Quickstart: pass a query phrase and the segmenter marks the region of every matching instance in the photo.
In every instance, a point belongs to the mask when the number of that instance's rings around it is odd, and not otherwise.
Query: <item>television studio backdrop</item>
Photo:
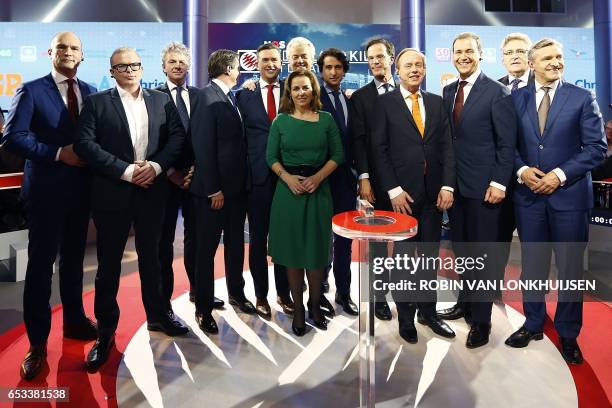
[[[391,302],[392,321],[376,320],[359,281],[368,265],[365,241],[353,241],[351,297],[360,308],[360,316],[345,314],[339,306],[325,331],[313,327],[303,338],[291,333],[291,318],[277,305],[273,265],[269,263],[271,319],[244,313],[228,304],[221,243],[216,257],[215,296],[227,302],[224,308],[212,312],[219,326],[218,335],[210,335],[198,329],[183,263],[183,219],[178,217],[174,247],[174,290],[171,303],[175,314],[190,330],[189,335],[172,338],[149,330],[141,300],[137,256],[133,236],[129,240],[123,256],[118,302],[122,313],[107,363],[96,373],[87,373],[84,362],[93,343],[62,338],[62,306],[57,272],[54,276],[50,301],[52,317],[45,367],[31,382],[20,378],[19,367],[30,345],[24,324],[23,299],[25,273],[28,260],[28,230],[25,207],[19,196],[26,159],[0,146],[0,407],[34,403],[83,407],[95,406],[144,407],[344,407],[367,406],[394,407],[612,407],[612,267],[612,224],[611,181],[593,181],[593,207],[590,211],[589,240],[584,257],[584,278],[597,286],[584,292],[582,327],[578,341],[585,361],[579,365],[568,365],[559,351],[561,345],[553,323],[556,301],[547,296],[547,316],[542,341],[532,341],[527,348],[510,348],[503,342],[524,323],[524,311],[520,296],[510,295],[493,303],[491,336],[488,345],[472,349],[464,347],[471,326],[462,319],[447,322],[457,335],[449,340],[416,323],[419,341],[411,345],[399,336],[396,306]],[[611,71],[612,0],[308,0],[3,0],[0,5],[0,107],[3,113],[1,130],[20,85],[50,73],[49,44],[56,32],[72,31],[81,39],[85,59],[78,68],[78,78],[101,91],[117,86],[109,71],[109,57],[118,46],[134,47],[143,62],[141,88],[154,89],[166,83],[160,51],[173,40],[190,47],[192,64],[187,83],[200,89],[208,84],[207,61],[211,53],[219,49],[235,50],[239,56],[239,78],[235,90],[251,79],[259,80],[257,48],[268,41],[280,48],[282,61],[281,79],[290,72],[286,46],[293,37],[307,37],[315,46],[317,55],[331,46],[344,51],[351,67],[340,86],[348,95],[373,81],[364,47],[371,38],[382,37],[394,44],[397,52],[406,47],[420,48],[427,57],[426,79],[421,89],[438,95],[458,77],[453,62],[452,41],[459,33],[474,32],[482,39],[481,71],[494,80],[508,75],[502,61],[501,41],[510,33],[523,32],[534,42],[547,36],[563,44],[565,66],[563,81],[594,93],[605,125],[612,127]],[[93,317],[97,263],[95,227],[90,223],[84,262],[83,299],[86,314]],[[521,244],[515,231],[505,277],[518,279],[521,272]],[[245,224],[245,296],[254,301],[253,279],[248,271],[248,228]],[[452,254],[449,231],[442,231],[441,253]],[[453,299],[438,295],[438,310],[453,306]],[[458,279],[453,271],[440,271],[438,279]],[[330,275],[328,299],[334,300],[335,282]]]

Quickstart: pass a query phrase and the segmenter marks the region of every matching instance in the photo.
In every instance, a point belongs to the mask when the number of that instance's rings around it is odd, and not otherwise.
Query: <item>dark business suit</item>
[[[355,210],[356,206],[357,187],[357,178],[352,168],[353,164],[351,152],[351,138],[348,125],[350,121],[349,115],[349,100],[343,92],[342,93],[347,106],[347,112],[343,115],[344,123],[337,110],[343,107],[335,107],[328,92],[323,83],[321,83],[321,99],[323,110],[329,112],[333,117],[340,132],[345,160],[330,176],[330,188],[332,196],[334,214]],[[341,295],[350,295],[351,273],[350,269],[351,261],[351,248],[352,240],[333,234],[333,269],[337,292]]]
[[[59,265],[60,292],[65,323],[80,324],[85,318],[82,299],[83,261],[90,213],[89,192],[91,177],[90,169],[71,166],[55,160],[58,148],[75,143],[77,124],[73,122],[53,77],[49,75],[23,84],[16,92],[8,117],[2,143],[8,149],[26,158],[21,193],[27,214],[29,231],[28,258],[24,291],[24,321],[31,345],[40,345],[48,339],[51,323],[50,296],[54,262],[58,253],[60,258]],[[83,100],[96,89],[79,80],[78,85]]]
[[[248,169],[250,183],[247,195],[247,211],[249,230],[249,268],[253,277],[256,297],[260,299],[266,299],[268,291],[268,276],[267,243],[271,205],[278,177],[271,171],[266,162],[266,150],[270,125],[270,121],[263,102],[260,84],[258,81],[255,90],[243,89],[239,90],[236,97],[243,120],[247,147]],[[290,298],[286,270],[285,266],[274,264],[274,273],[277,295],[286,300]],[[280,80],[280,96],[283,94],[284,84]]]
[[[441,96],[421,91],[425,114],[424,133],[422,137],[398,87],[396,90],[380,96],[376,108],[376,119],[372,134],[372,146],[375,172],[380,188],[388,195],[388,191],[399,186],[413,198],[411,215],[417,219],[419,226],[417,235],[408,241],[417,245],[402,244],[401,248],[409,250],[409,255],[414,256],[414,252],[430,257],[438,257],[442,218],[442,212],[436,208],[437,198],[442,186],[455,188],[455,162],[448,117]],[[400,326],[413,323],[415,307],[413,303],[406,303],[407,299],[396,296],[396,303]],[[427,318],[435,318],[435,294],[421,294],[416,303],[421,313]],[[431,268],[417,271],[414,277],[431,281],[437,279],[437,270]],[[407,278],[405,274],[394,273],[394,281]]]
[[[159,164],[162,172],[147,189],[120,179],[128,165],[134,162],[135,152],[133,147],[127,117],[117,87],[92,95],[86,99],[79,123],[79,139],[75,145],[75,152],[90,164],[94,171],[91,196],[94,222],[97,230],[98,269],[96,277],[95,311],[100,337],[112,335],[117,327],[119,316],[119,308],[116,300],[121,270],[121,261],[130,230],[134,227],[142,296],[148,323],[156,322],[166,318],[167,308],[161,296],[160,287],[159,245],[168,185],[164,173],[177,159],[184,143],[185,133],[173,103],[166,94],[153,90],[141,89],[148,114],[148,137],[146,160]]]
[[[198,93],[192,116],[195,120],[191,121],[191,139],[195,160],[195,170],[190,189],[194,197],[197,227],[196,228],[196,312],[209,315],[213,307],[214,281],[214,257],[223,231],[225,274],[229,296],[239,299],[244,299],[243,259],[244,255],[244,224],[246,212],[246,185],[247,177],[246,150],[242,120],[237,110],[227,96],[216,83],[212,82]],[[224,206],[219,210],[212,209],[210,196],[221,191],[224,196]]]
[[[517,91],[512,95],[519,127],[519,131],[515,162],[515,171],[525,166],[536,167],[546,173],[556,168],[561,169],[567,178],[563,186],[559,186],[551,195],[536,194],[523,184],[517,184],[514,194],[518,230],[522,245],[522,279],[547,279],[553,249],[560,279],[582,279],[583,266],[582,261],[584,249],[588,240],[589,213],[593,203],[593,195],[590,171],[605,158],[607,148],[601,115],[593,94],[589,91],[559,80],[547,117],[544,132],[540,134],[537,111],[535,85],[532,84]],[[573,339],[578,336],[582,323],[582,305],[580,292],[568,294],[560,292],[554,321],[557,331],[561,337]],[[531,331],[542,331],[546,312],[543,292],[528,292],[523,294],[526,319],[524,326]]]
[[[192,201],[189,193],[167,179],[168,187],[168,192],[159,250],[161,274],[161,288],[162,294],[167,301],[169,309],[174,286],[174,276],[172,264],[174,257],[174,241],[179,208],[183,217],[184,234],[183,239],[184,250],[183,261],[190,286],[190,293],[194,291],[195,287],[194,273],[195,267],[195,227]],[[188,172],[193,163],[193,154],[190,141],[189,129],[186,129],[187,134],[182,153],[178,160],[170,166],[179,171]],[[190,111],[193,110],[194,102],[198,88],[188,86],[190,105]],[[155,89],[167,94],[172,98],[171,92],[166,83]]]
[[[456,163],[457,188],[455,192],[455,201],[449,212],[453,245],[456,255],[463,256],[478,257],[500,249],[489,244],[499,240],[499,228],[501,203],[495,204],[485,203],[484,198],[491,181],[506,187],[509,185],[512,173],[514,150],[516,139],[512,115],[507,115],[508,100],[501,102],[510,93],[505,86],[481,73],[474,83],[464,104],[458,123],[453,123],[453,109],[459,81],[454,82],[443,88],[444,102],[450,119]],[[487,299],[467,299],[466,309],[471,309],[473,322],[479,324],[490,323],[492,305],[492,295]],[[484,270],[463,273],[462,278],[473,279],[501,279],[498,256],[489,256]],[[467,291],[460,291],[459,302],[464,303],[468,295]]]

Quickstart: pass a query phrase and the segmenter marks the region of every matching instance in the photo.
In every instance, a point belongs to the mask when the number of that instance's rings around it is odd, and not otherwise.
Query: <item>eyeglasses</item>
[[[514,50],[509,50],[503,51],[503,55],[506,56],[511,56],[515,54],[519,56],[523,56],[527,54],[527,50],[523,49],[518,49]]]
[[[117,64],[112,66],[111,68],[114,69],[119,72],[127,72],[129,66],[133,72],[134,71],[138,71],[142,68],[142,63],[138,62],[137,63],[125,64]]]

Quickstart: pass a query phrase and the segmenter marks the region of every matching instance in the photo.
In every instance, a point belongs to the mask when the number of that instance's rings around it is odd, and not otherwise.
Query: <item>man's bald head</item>
[[[75,76],[79,65],[83,59],[83,54],[81,42],[77,35],[71,32],[60,32],[54,36],[51,42],[51,46],[48,51],[51,58],[54,69],[66,77],[71,78]]]

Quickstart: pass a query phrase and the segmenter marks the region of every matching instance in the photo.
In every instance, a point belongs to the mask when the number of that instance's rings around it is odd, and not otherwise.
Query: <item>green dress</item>
[[[329,262],[331,227],[331,220],[333,213],[332,198],[327,177],[313,193],[293,194],[285,182],[279,179],[276,188],[271,208],[268,249],[274,263],[292,268],[304,268],[313,269],[325,267]],[[271,125],[267,148],[267,161],[270,166],[277,162],[289,166],[307,165],[319,167],[331,160],[339,164],[343,161],[343,150],[338,128],[330,114],[319,110],[319,119],[316,123],[294,118],[287,114],[280,114]]]

